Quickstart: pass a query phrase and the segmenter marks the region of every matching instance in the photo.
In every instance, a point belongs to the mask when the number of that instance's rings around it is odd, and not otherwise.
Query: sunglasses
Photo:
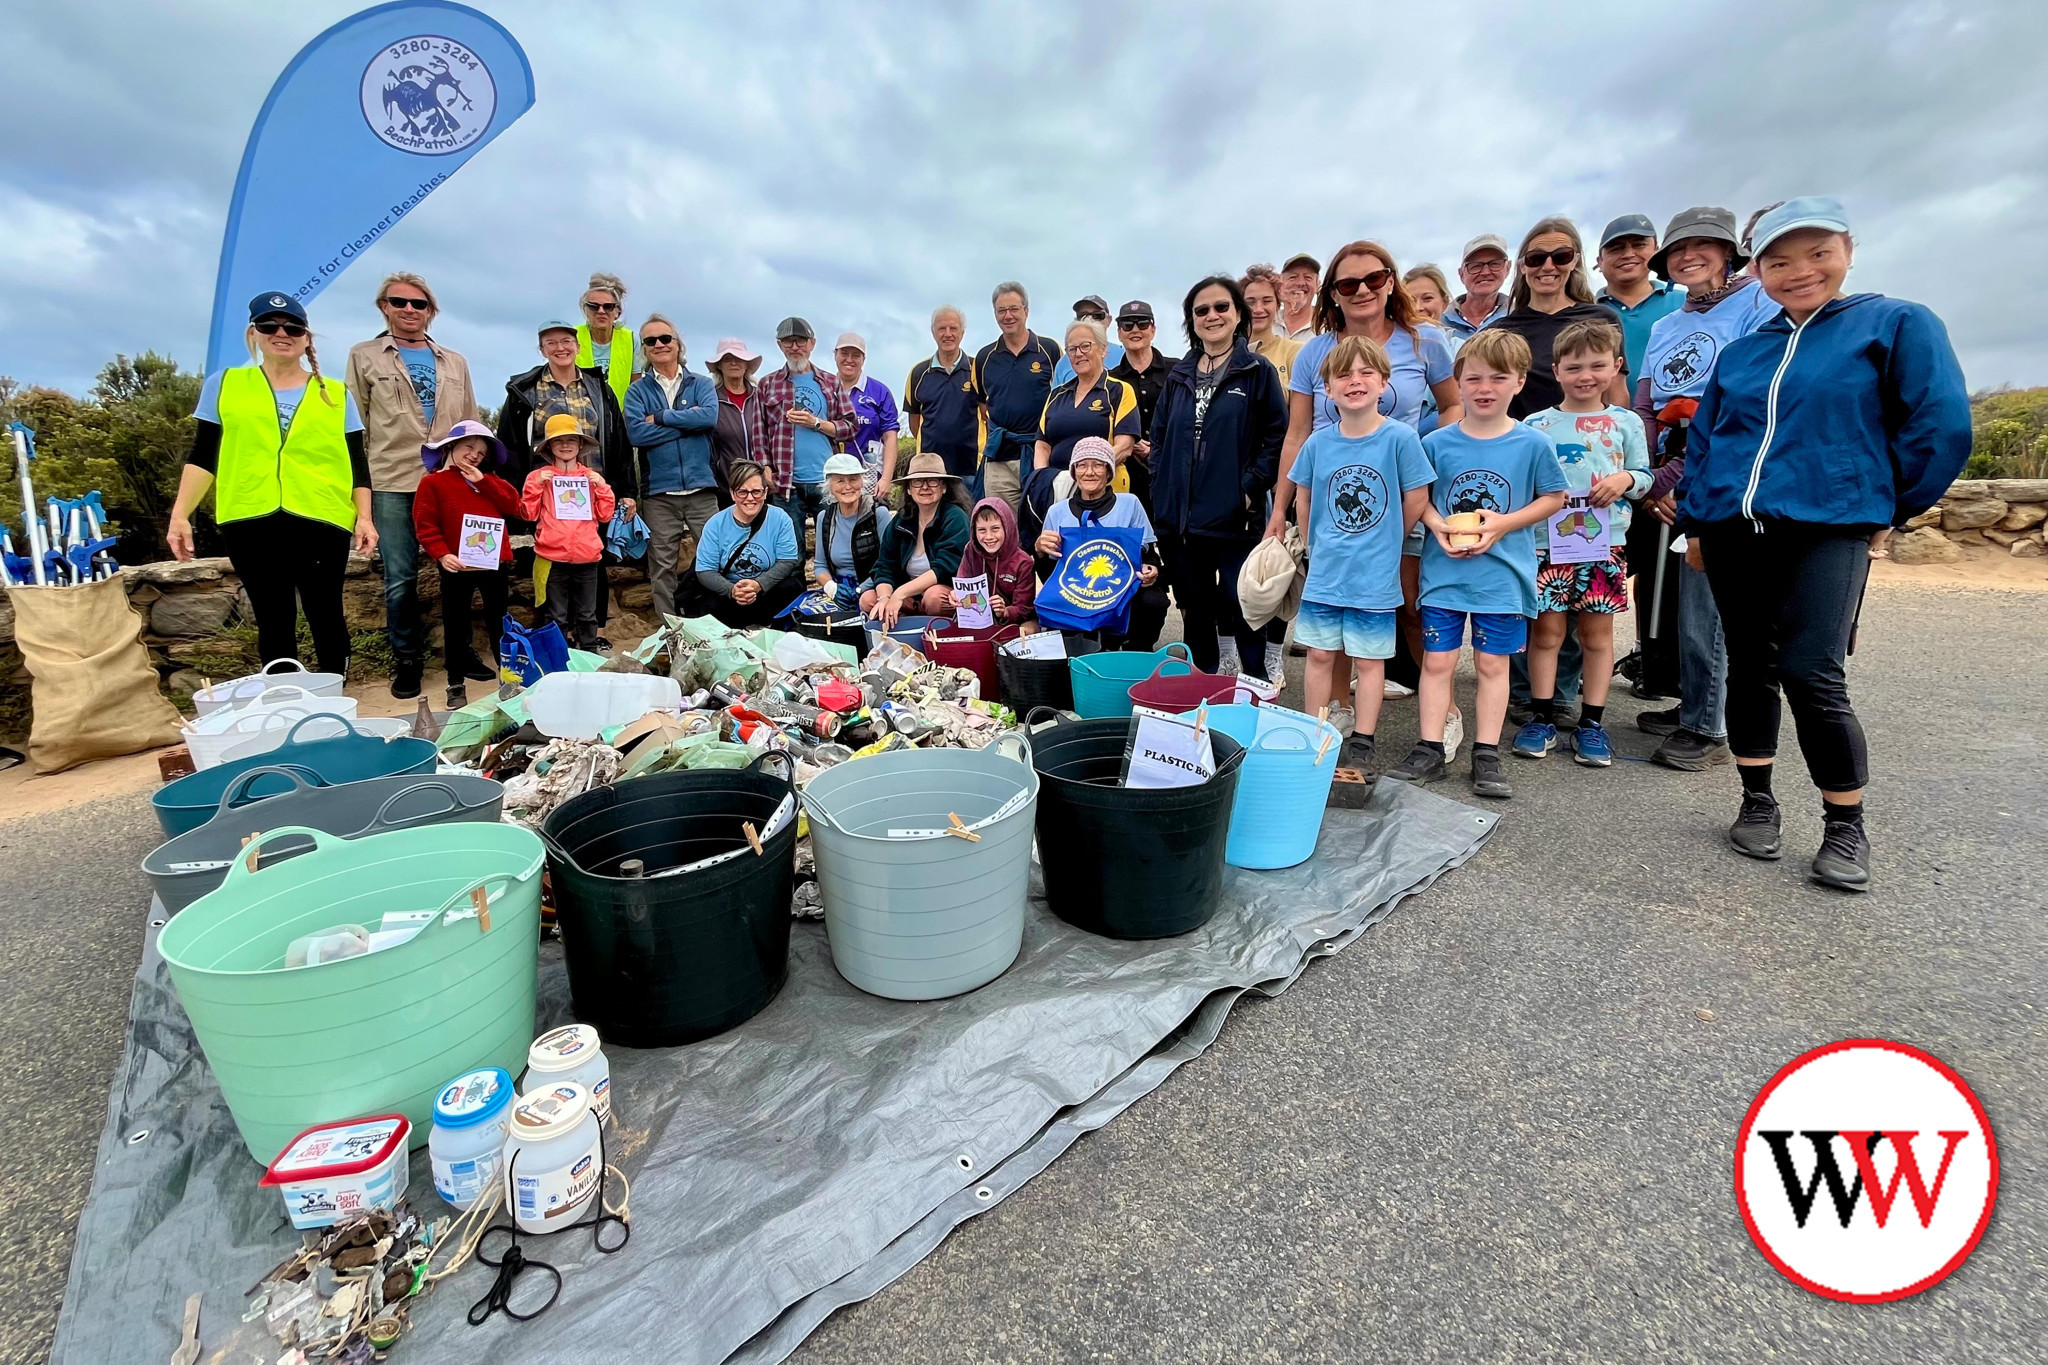
[[[435,307],[428,299],[396,296],[387,296],[381,301],[386,305],[400,309],[411,309],[419,311],[430,311]]]
[[[643,344],[647,346],[662,346],[673,345],[677,343],[677,337],[671,334],[664,334],[660,335],[651,335],[643,336]]]
[[[597,313],[617,313],[620,309],[620,305],[616,303],[598,303],[585,301],[581,306],[587,311]]]
[[[1152,327],[1156,324],[1153,319],[1125,319],[1117,321],[1120,330],[1141,330]]]
[[[1556,268],[1567,268],[1574,263],[1578,255],[1577,249],[1565,247],[1548,251],[1534,250],[1524,253],[1521,259],[1522,267],[1531,270],[1538,269],[1547,262]]]
[[[1194,305],[1191,310],[1194,317],[1201,318],[1209,316],[1213,313],[1218,315],[1227,314],[1233,310],[1234,305],[1227,301],[1219,303]]]
[[[1376,292],[1385,287],[1393,277],[1393,270],[1379,269],[1360,277],[1339,278],[1333,282],[1333,289],[1337,295],[1347,298],[1354,297],[1361,288],[1371,292]]]
[[[304,325],[294,321],[278,320],[265,320],[252,324],[261,335],[275,335],[281,332],[288,337],[298,338],[307,335],[307,329]]]

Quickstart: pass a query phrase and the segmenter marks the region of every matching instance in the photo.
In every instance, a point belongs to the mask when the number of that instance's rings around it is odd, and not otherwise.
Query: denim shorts
[[[1455,652],[1464,644],[1468,614],[1474,652],[1504,656],[1525,652],[1529,619],[1518,614],[1498,613],[1472,613],[1424,605],[1419,609],[1426,652]]]
[[[1307,648],[1340,652],[1354,659],[1384,660],[1393,657],[1396,650],[1397,627],[1395,611],[1341,607],[1303,600],[1296,619],[1296,641]]]

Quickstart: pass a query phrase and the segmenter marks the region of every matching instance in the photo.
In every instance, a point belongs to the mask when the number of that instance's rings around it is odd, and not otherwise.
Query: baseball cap
[[[1076,301],[1072,306],[1073,311],[1076,316],[1089,311],[1099,312],[1107,316],[1110,310],[1106,301],[1102,296],[1094,295],[1088,295]]]
[[[1644,214],[1626,214],[1611,220],[1602,231],[1598,244],[1603,248],[1617,238],[1631,236],[1640,236],[1655,239],[1656,233],[1652,221]]]
[[[1320,275],[1321,267],[1319,261],[1311,254],[1304,252],[1299,252],[1287,258],[1281,267],[1282,273],[1300,266],[1304,266]]]
[[[1845,233],[1850,231],[1846,213],[1839,200],[1828,196],[1806,196],[1787,201],[1764,214],[1755,224],[1751,233],[1752,252],[1760,253],[1773,241],[1789,232],[1806,228],[1818,228]]]
[[[1116,314],[1116,320],[1120,323],[1128,321],[1143,321],[1152,322],[1156,320],[1153,308],[1149,303],[1141,300],[1133,300],[1123,304]]]
[[[847,330],[839,335],[833,346],[834,351],[849,348],[855,349],[865,356],[867,352],[864,340],[859,334]]]
[[[784,319],[777,326],[775,334],[777,341],[792,339],[815,339],[815,333],[810,324],[803,318],[793,316]]]
[[[551,331],[565,331],[575,335],[577,331],[577,325],[557,319],[543,323],[538,329],[537,337],[543,337]]]
[[[863,462],[854,454],[839,452],[828,457],[823,466],[824,476],[842,475],[863,476],[866,471]]]
[[[1503,257],[1512,257],[1505,239],[1495,234],[1481,234],[1466,243],[1459,258],[1461,264],[1480,252],[1486,250],[1498,251]]]
[[[258,295],[249,302],[249,315],[251,323],[265,316],[283,315],[301,322],[307,321],[307,314],[302,304],[290,295],[279,291],[269,291]]]
[[[1740,268],[1749,258],[1741,251],[1733,212],[1723,207],[1701,206],[1687,209],[1675,215],[1668,223],[1658,251],[1649,262],[1649,268],[1661,277],[1666,277],[1666,267],[1671,249],[1687,239],[1705,239],[1723,242],[1730,248],[1731,268]]]

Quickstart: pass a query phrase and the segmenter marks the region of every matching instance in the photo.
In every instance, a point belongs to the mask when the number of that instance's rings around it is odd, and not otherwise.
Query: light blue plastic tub
[[[1286,708],[1238,703],[1209,707],[1209,723],[1246,747],[1225,852],[1226,863],[1245,869],[1279,869],[1305,862],[1315,850],[1341,746],[1341,736],[1332,724]]]

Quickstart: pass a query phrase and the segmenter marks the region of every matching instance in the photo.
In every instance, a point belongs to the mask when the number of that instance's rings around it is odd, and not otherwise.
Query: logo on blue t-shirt
[[[1382,416],[1392,417],[1400,408],[1398,392],[1393,382],[1389,379],[1385,384],[1377,405],[1378,411]]]
[[[1502,513],[1509,511],[1512,500],[1511,485],[1506,478],[1490,470],[1474,469],[1459,474],[1451,481],[1447,493],[1449,510],[1452,514],[1479,511]]]
[[[1385,483],[1379,471],[1368,465],[1361,464],[1341,468],[1332,475],[1330,486],[1334,520],[1339,528],[1348,533],[1364,533],[1379,523],[1389,503]]]
[[[1717,353],[1718,345],[1715,338],[1707,331],[1696,331],[1686,336],[1658,365],[1659,386],[1668,391],[1680,390],[1702,378],[1711,370]]]

